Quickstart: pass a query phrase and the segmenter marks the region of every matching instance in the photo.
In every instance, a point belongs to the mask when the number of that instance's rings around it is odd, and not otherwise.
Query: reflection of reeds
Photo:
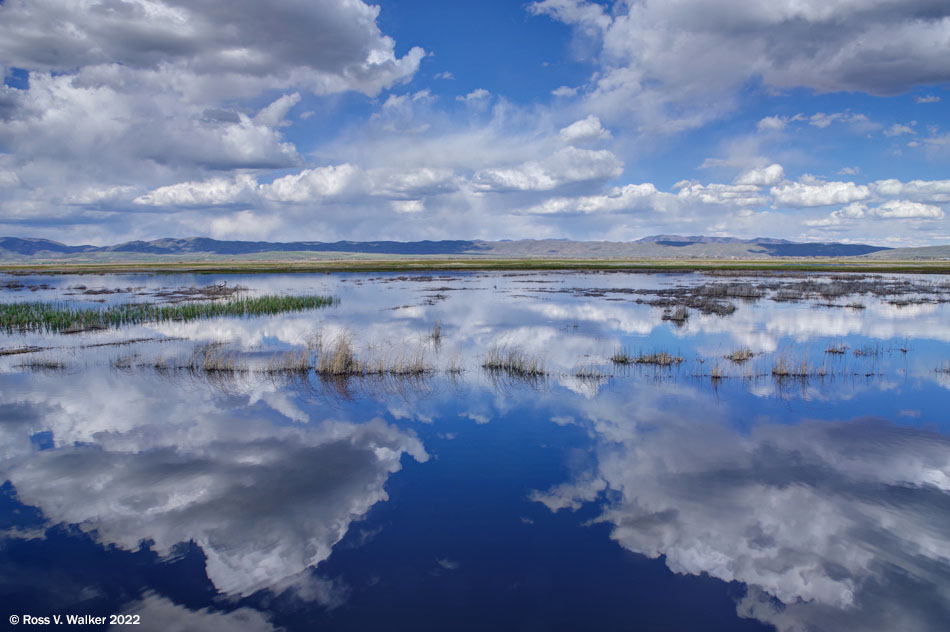
[[[444,369],[445,373],[452,375],[458,375],[465,372],[464,365],[459,355],[454,355],[449,361]]]
[[[942,374],[950,375],[950,361],[946,361],[943,365],[938,366],[935,370],[935,372]]]
[[[52,371],[62,371],[67,368],[67,364],[59,360],[50,358],[34,357],[13,366],[17,368],[33,371],[39,371],[43,372]]]
[[[491,372],[503,373],[514,376],[531,377],[548,375],[547,371],[540,359],[529,355],[520,348],[506,345],[495,345],[488,352],[482,364],[483,368]]]
[[[603,371],[599,367],[592,365],[579,367],[574,370],[573,375],[577,379],[582,380],[603,381],[609,379],[612,375]]]
[[[848,347],[842,343],[835,343],[828,346],[825,350],[826,354],[838,355],[842,355],[846,353],[848,349]]]
[[[885,350],[878,343],[873,345],[865,345],[854,350],[854,355],[858,357],[877,357],[883,354]]]
[[[736,364],[741,364],[752,358],[754,354],[751,349],[745,348],[741,348],[733,351],[725,357],[732,362]]]

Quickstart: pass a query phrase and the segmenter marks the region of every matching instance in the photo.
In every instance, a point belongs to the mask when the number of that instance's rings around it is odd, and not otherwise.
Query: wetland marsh
[[[136,613],[153,629],[328,630],[390,628],[485,630],[624,629],[766,630],[939,630],[950,618],[950,369],[950,276],[741,271],[693,272],[474,270],[267,274],[0,275],[0,471],[3,475],[0,594],[9,604],[28,604],[37,615]]]

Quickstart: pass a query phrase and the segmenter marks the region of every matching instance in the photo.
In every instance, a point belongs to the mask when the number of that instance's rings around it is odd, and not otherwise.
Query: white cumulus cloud
[[[561,129],[558,136],[566,143],[588,143],[611,138],[610,132],[603,127],[599,118],[595,116],[591,115],[586,118],[575,122],[568,126]]]

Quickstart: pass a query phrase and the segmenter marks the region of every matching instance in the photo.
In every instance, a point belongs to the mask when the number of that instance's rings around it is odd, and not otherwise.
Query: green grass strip
[[[129,303],[96,308],[82,308],[54,302],[26,302],[0,303],[0,328],[8,333],[23,331],[67,332],[106,328],[113,328],[150,322],[183,321],[220,317],[251,317],[309,310],[331,306],[338,300],[328,296],[288,296],[266,295],[257,297],[243,297],[225,301],[199,302],[158,305],[150,303]]]

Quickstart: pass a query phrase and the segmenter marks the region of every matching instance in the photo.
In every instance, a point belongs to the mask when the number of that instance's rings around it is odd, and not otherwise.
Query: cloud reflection
[[[39,507],[51,522],[75,523],[101,540],[134,551],[142,540],[152,540],[154,549],[164,556],[179,542],[195,541],[206,554],[208,576],[219,590],[243,595],[276,583],[326,559],[353,521],[362,517],[373,504],[388,499],[383,485],[407,454],[422,462],[428,458],[419,439],[378,419],[363,424],[329,420],[285,424],[281,413],[269,407],[265,396],[251,406],[246,397],[224,397],[199,389],[178,391],[172,401],[158,399],[161,390],[169,385],[121,376],[122,385],[93,386],[106,378],[92,372],[69,377],[67,388],[58,388],[55,379],[46,380],[47,389],[32,388],[26,402],[14,392],[6,391],[0,397],[0,409],[16,410],[17,421],[3,425],[4,434],[20,436],[27,427],[52,432],[54,447],[37,453],[21,442],[0,465],[23,503]],[[78,389],[91,394],[81,407],[68,405]],[[96,405],[96,397],[111,399],[111,405]]]
[[[950,516],[950,439],[943,435],[872,419],[843,422],[806,421],[795,426],[761,420],[745,433],[728,421],[729,410],[708,411],[696,394],[680,386],[674,392],[642,391],[625,395],[635,406],[602,397],[581,407],[580,417],[599,437],[598,465],[568,482],[530,496],[555,511],[601,498],[601,520],[613,526],[612,537],[626,549],[652,557],[664,556],[670,570],[746,583],[750,589],[739,605],[739,613],[774,624],[782,631],[855,629],[876,630],[935,630],[950,614],[950,535],[945,527]]]

